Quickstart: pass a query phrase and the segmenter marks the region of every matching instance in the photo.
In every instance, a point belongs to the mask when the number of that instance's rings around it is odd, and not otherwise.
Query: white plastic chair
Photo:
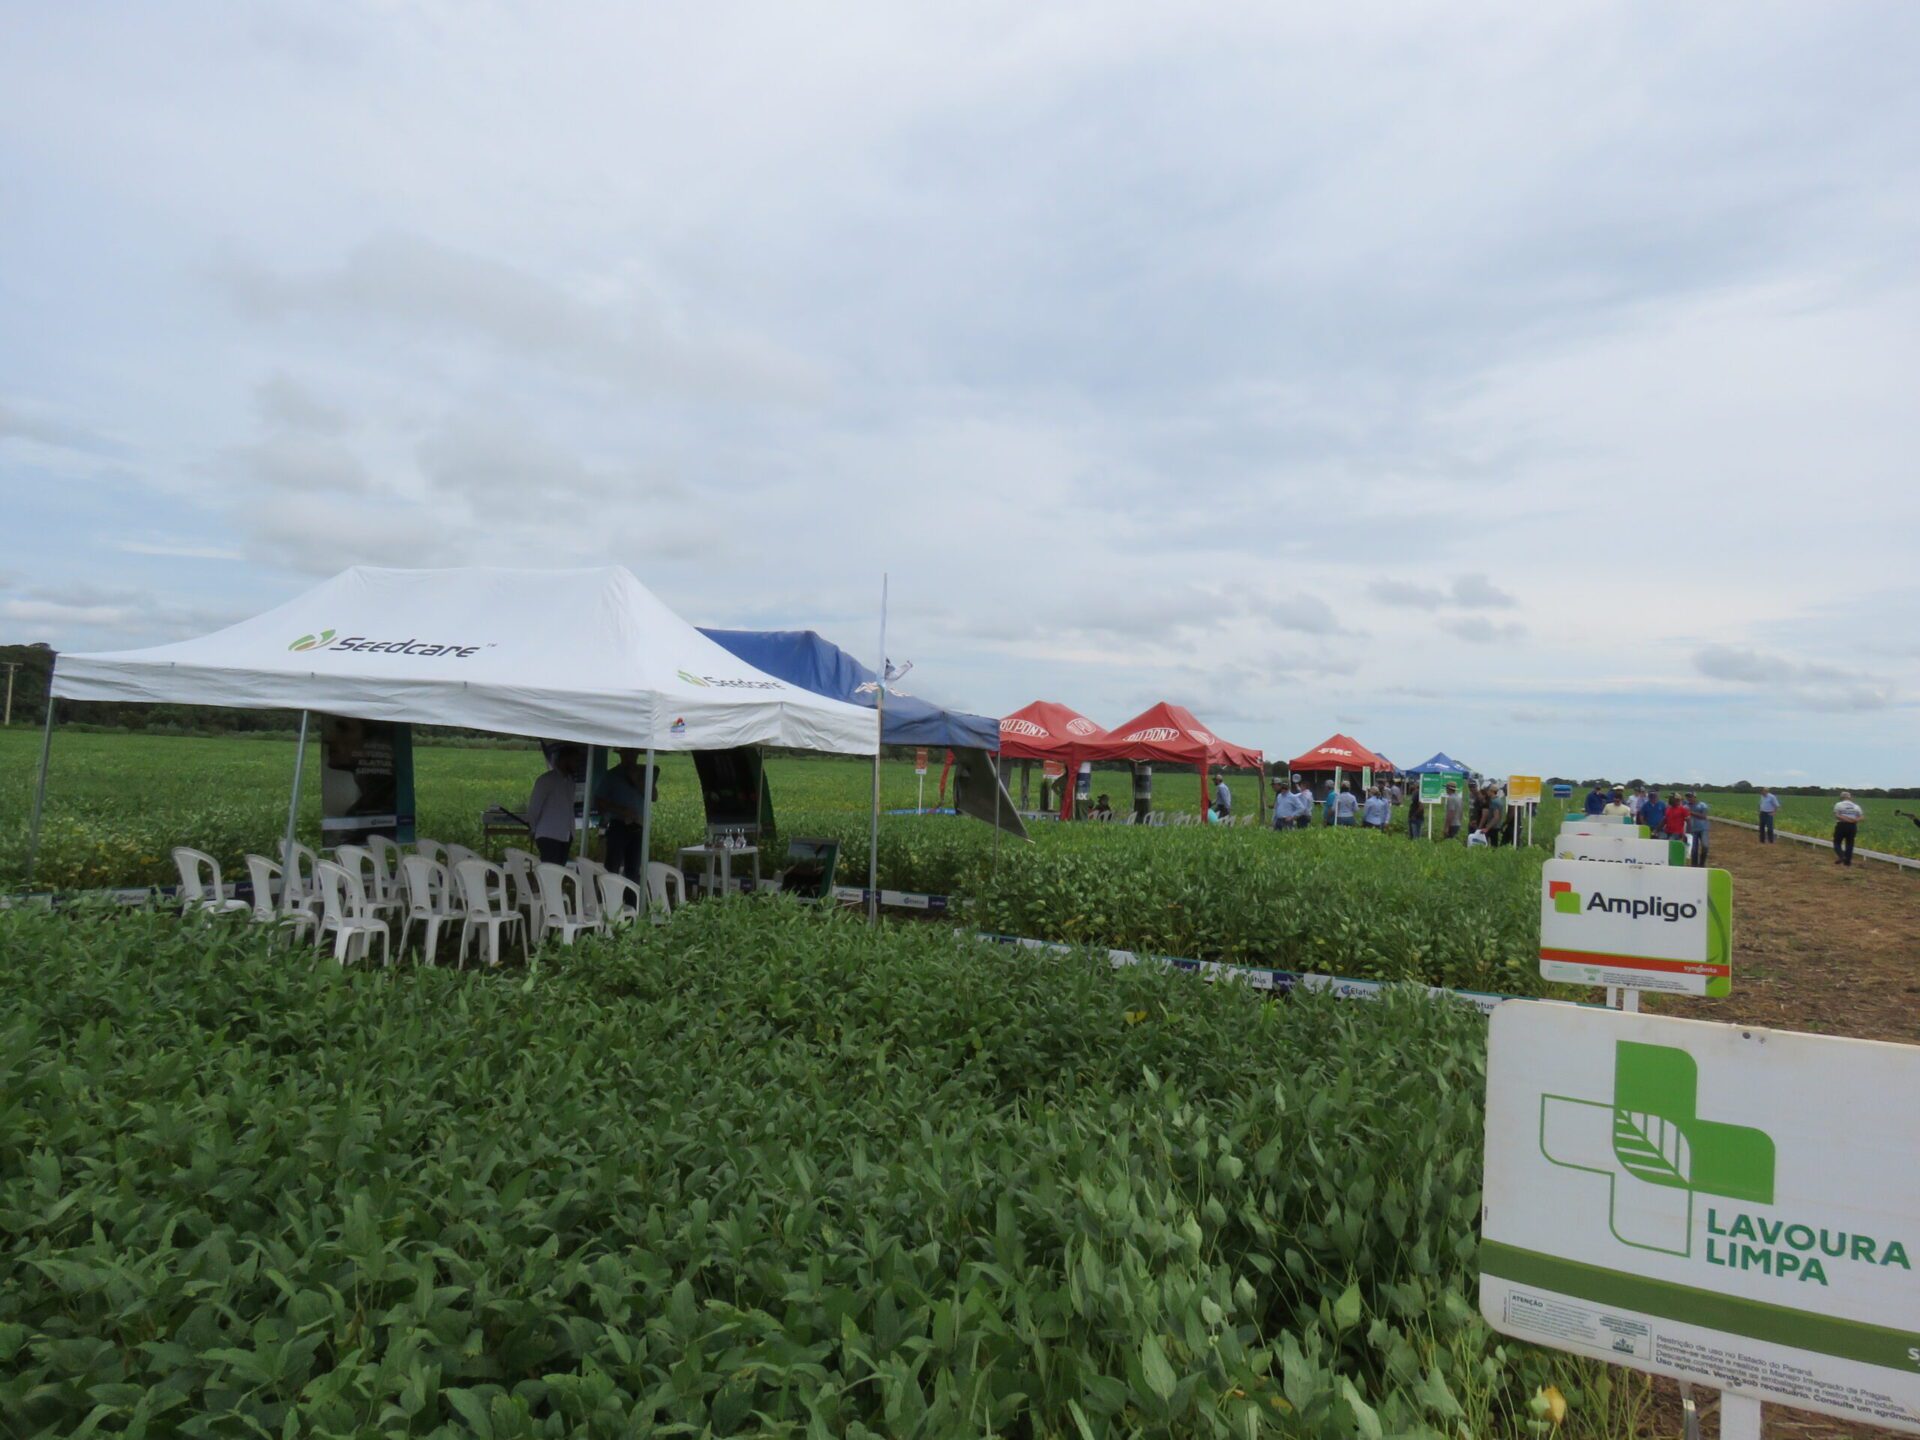
[[[365,846],[373,857],[382,888],[382,898],[405,898],[400,895],[401,879],[401,863],[406,853],[391,837],[373,833],[366,838]]]
[[[343,966],[351,963],[357,952],[360,958],[368,959],[372,940],[377,938],[380,943],[383,964],[392,964],[391,933],[386,921],[373,914],[357,874],[334,862],[321,861],[316,869],[323,904],[315,944],[323,945],[328,932],[334,935],[334,959]]]
[[[420,837],[414,843],[414,853],[437,863],[444,863],[445,847],[439,842],[430,838]]]
[[[177,846],[171,852],[179,877],[178,897],[184,908],[212,913],[245,913],[252,909],[248,901],[226,897],[220,867],[211,855],[189,847]]]
[[[476,856],[461,861],[453,872],[461,898],[462,929],[460,947],[460,964],[463,969],[470,938],[483,933],[485,937],[487,965],[496,969],[501,964],[501,931],[506,931],[520,936],[523,958],[529,955],[525,918],[510,902],[507,877],[501,868]]]
[[[358,877],[369,909],[383,919],[391,921],[405,910],[405,900],[398,895],[382,872],[378,861],[370,849],[359,845],[344,844],[335,848],[336,862]]]
[[[285,912],[303,911],[317,922],[321,908],[321,894],[317,876],[317,868],[321,858],[310,848],[295,840],[290,851],[284,839],[280,842],[282,878],[281,909]]]
[[[442,927],[451,927],[465,913],[453,903],[452,884],[444,866],[421,855],[404,855],[401,859],[401,881],[406,906],[401,919],[400,947],[404,953],[416,924],[423,926],[421,956],[428,965],[437,965],[437,948]]]
[[[284,909],[284,896],[276,893],[276,887],[284,890],[282,868],[264,856],[249,853],[245,858],[253,891],[252,918],[258,924],[285,930],[290,941],[315,924],[314,916],[304,909]]]
[[[599,915],[608,928],[637,921],[644,910],[652,914],[651,907],[639,884],[603,867],[594,872],[593,880],[598,891]],[[662,917],[654,914],[656,922]]]
[[[590,918],[600,917],[598,882],[599,875],[607,873],[605,865],[584,856],[578,856],[568,862],[568,868],[573,869],[581,878],[584,883],[580,888],[586,914]]]
[[[553,863],[542,863],[535,868],[544,914],[544,931],[549,937],[557,933],[563,944],[571,945],[578,934],[602,930],[604,926],[600,920],[589,915],[583,906],[585,884],[577,871]]]
[[[458,866],[464,861],[474,859],[484,859],[479,854],[466,846],[454,843],[449,843],[444,846],[445,852],[444,863],[450,875],[455,875],[457,880]]]
[[[648,889],[652,904],[669,913],[686,905],[686,898],[684,877],[678,869],[663,862],[649,862],[647,868]]]
[[[536,946],[544,941],[544,909],[535,872],[540,862],[537,856],[520,849],[509,847],[504,850],[503,868],[511,885],[513,903],[526,915],[530,942]]]

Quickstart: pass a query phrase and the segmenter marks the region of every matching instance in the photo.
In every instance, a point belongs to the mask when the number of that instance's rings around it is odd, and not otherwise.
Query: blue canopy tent
[[[888,685],[882,719],[881,744],[939,747],[955,752],[954,805],[956,812],[977,818],[1024,841],[1026,830],[999,778],[1000,720],[951,710],[903,693]],[[702,634],[758,670],[812,693],[869,708],[879,708],[876,673],[814,631],[752,631],[703,628]],[[876,769],[875,822],[877,827],[879,790]]]
[[[1437,752],[1434,756],[1421,764],[1409,767],[1401,773],[1413,775],[1428,774],[1454,774],[1463,776],[1471,773],[1470,768],[1441,752]]]
[[[815,694],[874,709],[876,703],[876,674],[838,646],[813,631],[757,631],[702,628],[703,634],[755,668]],[[998,752],[1000,731],[998,719],[949,710],[888,687],[882,744],[975,749]]]

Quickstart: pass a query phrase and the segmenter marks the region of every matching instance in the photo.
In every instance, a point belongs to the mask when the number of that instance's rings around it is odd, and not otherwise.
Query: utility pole
[[[4,712],[4,720],[0,720],[0,726],[10,727],[15,673],[22,662],[14,661],[5,662],[7,670],[7,683]]]

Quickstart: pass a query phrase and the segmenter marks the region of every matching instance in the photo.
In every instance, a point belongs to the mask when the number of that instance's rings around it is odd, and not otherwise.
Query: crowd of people
[[[1328,827],[1348,826],[1381,834],[1403,830],[1410,839],[1426,839],[1430,825],[1438,838],[1492,846],[1515,843],[1518,814],[1508,806],[1504,787],[1494,782],[1447,781],[1442,797],[1430,802],[1422,799],[1416,782],[1409,786],[1397,778],[1377,780],[1365,785],[1357,779],[1337,783],[1330,777],[1318,791],[1311,779],[1298,776],[1276,781],[1271,821],[1274,830],[1308,829],[1316,823]]]
[[[1584,813],[1591,816],[1625,817],[1632,823],[1645,826],[1652,837],[1690,840],[1690,865],[1705,866],[1710,845],[1710,804],[1694,792],[1670,791],[1663,799],[1657,787],[1636,785],[1627,790],[1599,784],[1590,788],[1583,802]]]

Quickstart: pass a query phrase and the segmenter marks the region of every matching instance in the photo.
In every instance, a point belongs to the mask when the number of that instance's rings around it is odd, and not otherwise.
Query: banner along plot
[[[1541,932],[1539,952],[1542,978],[1568,983],[1612,986],[1690,995],[1725,996],[1731,989],[1731,878],[1722,870],[1611,864],[1597,861],[1553,859],[1543,864],[1540,894]]]
[[[1920,1147],[1909,1119],[1920,1106],[1920,1048],[1514,1000],[1491,1017],[1480,1309],[1495,1330],[1540,1344],[1749,1396],[1920,1433],[1920,1291],[1912,1268],[1920,1236]]]
[[[1562,832],[1555,842],[1554,855],[1556,859],[1657,866],[1682,866],[1686,864],[1687,852],[1684,841],[1659,838],[1642,838],[1637,835],[1594,835]]]

